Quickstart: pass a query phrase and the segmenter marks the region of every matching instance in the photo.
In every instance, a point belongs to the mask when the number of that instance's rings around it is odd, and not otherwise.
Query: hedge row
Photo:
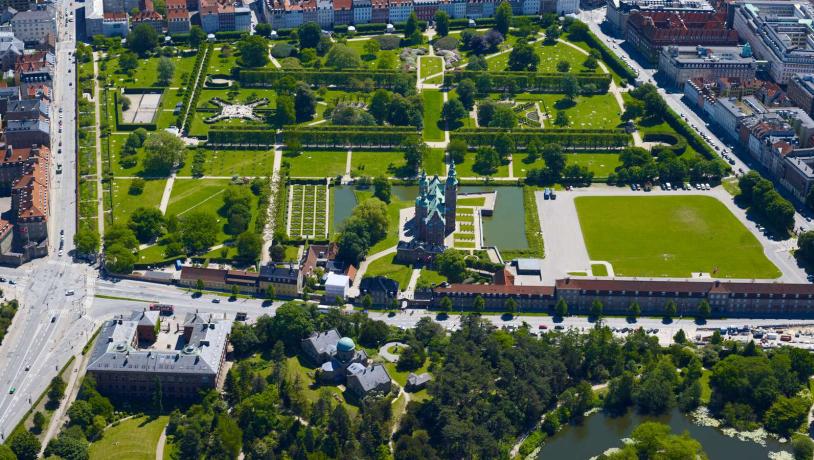
[[[680,155],[684,153],[688,145],[687,141],[683,136],[670,132],[650,132],[644,134],[643,141],[648,142],[658,142],[666,144],[669,149],[673,151],[676,155]]]
[[[714,159],[718,158],[716,154],[712,149],[709,144],[705,141],[674,111],[667,106],[667,110],[663,117],[667,124],[672,128],[680,135],[684,137],[689,146],[692,146],[695,150],[708,159]],[[731,169],[729,165],[725,163],[727,170]]]
[[[299,142],[303,147],[322,148],[356,147],[375,148],[391,148],[401,145],[406,139],[415,139],[420,137],[420,132],[409,129],[390,129],[383,127],[375,127],[378,129],[369,129],[370,127],[354,127],[350,129],[336,129],[339,127],[330,127],[326,129],[312,128],[305,128],[287,129],[283,131],[283,139],[286,144],[293,142]]]
[[[273,130],[251,129],[233,129],[211,129],[208,134],[207,141],[207,146],[212,147],[220,146],[223,147],[238,147],[271,146],[275,144],[277,139],[277,133]]]
[[[551,73],[523,72],[494,72],[468,71],[464,70],[445,73],[444,78],[444,85],[450,86],[459,82],[464,79],[470,79],[475,81],[484,76],[491,78],[491,91],[526,91],[548,93],[562,93],[565,74]],[[603,94],[607,92],[611,82],[611,76],[607,74],[566,74],[575,76],[582,94]]]
[[[194,74],[198,76],[197,83],[193,88],[188,88],[188,91],[191,91],[191,99],[187,102],[191,105],[185,105],[181,108],[188,108],[184,124],[181,128],[183,132],[189,133],[194,116],[196,112],[197,105],[205,80],[206,71],[212,52],[212,48],[211,44],[207,44],[201,48],[205,49],[200,68],[195,66],[196,71]],[[183,118],[183,113],[178,116]]]
[[[620,76],[630,81],[631,83],[636,79],[637,75],[635,71],[628,65],[624,62],[614,53],[592,32],[588,30],[588,34],[586,39],[582,41],[588,45],[592,49],[596,49],[600,52],[602,60],[616,72]]]
[[[543,143],[558,143],[566,150],[587,149],[618,149],[628,146],[631,141],[631,136],[623,131],[613,130],[592,130],[588,132],[580,130],[516,130],[508,132],[518,150],[523,150],[532,139],[536,139]],[[465,141],[470,147],[493,146],[499,134],[506,131],[479,130],[450,132],[451,140],[460,139]]]
[[[194,84],[194,80],[203,69],[206,64],[205,59],[208,55],[209,44],[204,44],[199,47],[196,60],[193,66],[193,70],[184,86],[184,96],[182,102],[182,108],[176,120],[176,125],[183,130],[184,116],[190,106],[192,96],[195,91],[190,87]]]
[[[371,79],[377,88],[392,89],[398,78],[403,79],[404,72],[392,70],[365,70],[361,69],[340,71],[305,69],[267,70],[247,70],[239,69],[237,77],[242,87],[274,87],[280,79],[286,76],[292,77],[297,81],[302,81],[312,85],[322,86],[333,85],[341,89],[354,86],[357,82]],[[415,85],[415,78],[408,78],[410,84]]]

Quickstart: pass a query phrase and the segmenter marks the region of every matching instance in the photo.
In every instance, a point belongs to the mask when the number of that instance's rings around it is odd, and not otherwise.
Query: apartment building
[[[669,83],[674,87],[681,88],[690,78],[701,78],[705,80],[712,80],[722,77],[732,77],[747,80],[754,79],[757,69],[757,62],[752,55],[751,47],[747,44],[741,47],[710,47],[698,45],[694,46],[671,46],[663,47],[659,56],[659,70]]]

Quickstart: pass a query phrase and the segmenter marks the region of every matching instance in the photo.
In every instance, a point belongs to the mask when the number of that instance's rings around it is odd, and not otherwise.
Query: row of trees
[[[776,191],[772,182],[762,177],[755,171],[750,171],[740,177],[738,184],[740,189],[737,199],[749,207],[750,211],[764,218],[769,227],[781,232],[785,233],[794,228],[794,218],[795,210],[793,205]]]
[[[721,162],[716,160],[706,160],[698,156],[678,156],[672,149],[665,147],[655,147],[650,151],[637,147],[629,147],[621,151],[619,157],[621,164],[608,178],[608,183],[642,183],[653,182],[657,179],[662,182],[682,183],[688,181],[711,181],[719,180],[726,172]]]
[[[414,94],[406,97],[384,89],[379,89],[372,96],[366,110],[352,103],[339,102],[334,106],[329,106],[326,110],[324,116],[329,119],[335,125],[363,125],[386,124],[396,126],[413,126],[419,129],[423,126],[423,99],[419,96]]]
[[[540,73],[529,71],[507,72],[494,72],[483,69],[474,70],[469,67],[463,71],[445,73],[445,84],[451,86],[464,79],[469,79],[475,82],[480,93],[499,92],[514,94],[522,92],[564,93],[573,91],[578,94],[603,94],[607,92],[611,79],[609,74]]]

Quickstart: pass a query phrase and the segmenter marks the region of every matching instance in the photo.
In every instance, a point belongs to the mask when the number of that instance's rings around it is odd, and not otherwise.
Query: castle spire
[[[448,173],[446,183],[447,181],[447,186],[454,186],[458,184],[457,175],[455,167],[455,162],[453,161],[455,160],[451,161],[450,166]]]

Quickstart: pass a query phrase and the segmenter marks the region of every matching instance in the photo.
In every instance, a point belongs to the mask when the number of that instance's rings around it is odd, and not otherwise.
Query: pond
[[[610,448],[622,446],[622,439],[630,437],[633,430],[641,423],[647,421],[658,421],[669,425],[674,433],[682,433],[686,431],[701,444],[709,459],[766,460],[771,452],[788,451],[790,447],[771,438],[767,439],[765,447],[750,441],[744,441],[724,435],[718,428],[697,425],[687,416],[675,409],[668,414],[658,417],[643,416],[630,411],[623,417],[613,417],[601,412],[587,417],[581,426],[567,426],[544,444],[538,457],[540,459],[587,459],[599,455]]]
[[[332,232],[336,232],[344,221],[350,216],[353,209],[357,203],[356,197],[354,193],[354,187],[346,185],[331,187],[331,204],[333,211]]]

